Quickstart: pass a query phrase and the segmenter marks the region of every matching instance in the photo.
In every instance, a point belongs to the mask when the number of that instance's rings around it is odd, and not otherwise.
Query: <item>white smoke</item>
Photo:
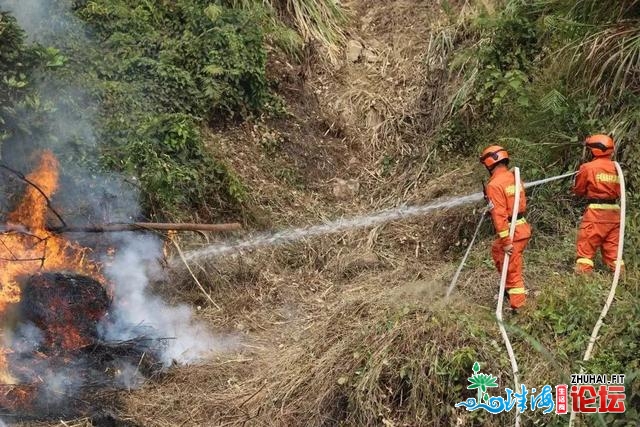
[[[22,28],[23,28],[31,40],[41,41],[35,37],[41,32],[41,26],[48,13],[49,8],[47,2],[42,0],[0,0],[0,8],[13,14]]]
[[[72,31],[77,31],[82,29],[82,25],[80,21],[69,14],[60,20],[56,20],[52,19],[60,9],[60,7],[70,6],[70,4],[62,4],[58,2],[47,0],[0,0],[0,10],[11,12],[25,32],[28,40],[45,44],[55,35]]]
[[[106,275],[114,287],[114,302],[108,318],[99,326],[104,340],[120,341],[138,338],[141,326],[152,332],[152,338],[167,338],[165,350],[162,355],[162,363],[167,366],[174,362],[191,363],[226,345],[224,339],[214,337],[203,324],[195,320],[191,307],[184,305],[171,306],[149,290],[150,278],[161,273],[158,261],[162,256],[160,239],[135,233],[123,233],[114,239],[117,252],[115,259],[107,260]],[[89,223],[112,222],[127,222],[139,216],[138,191],[118,174],[106,175],[92,170],[96,162],[87,166],[82,155],[88,148],[97,148],[92,152],[99,153],[99,141],[93,125],[93,115],[99,108],[95,100],[84,91],[82,87],[46,75],[38,82],[40,95],[54,102],[55,112],[48,117],[48,124],[55,141],[54,153],[59,154],[65,176],[54,202],[66,207],[74,208],[85,217],[72,218],[73,209],[66,209],[67,220]],[[0,10],[12,12],[30,40],[48,45],[73,37],[82,39],[86,43],[92,43],[85,35],[84,25],[71,11],[71,1],[29,0],[0,0]],[[24,329],[22,343],[37,345],[40,340],[32,330]],[[26,141],[15,148],[31,150],[33,141]],[[16,158],[23,157],[23,153],[16,153]],[[77,153],[79,145],[85,150]],[[103,236],[104,241],[112,236]]]
[[[58,405],[68,401],[70,396],[74,396],[77,391],[83,384],[85,379],[75,375],[73,367],[68,367],[57,372],[49,369],[43,371],[41,378],[42,382],[45,387],[41,389],[42,394],[38,397],[49,405]]]
[[[123,233],[123,242],[114,259],[110,261],[105,271],[108,278],[115,285],[113,307],[109,319],[102,323],[101,330],[105,339],[122,341],[136,338],[140,329],[136,326],[146,326],[153,329],[155,338],[166,338],[166,348],[162,355],[162,363],[168,367],[172,362],[189,363],[203,358],[213,351],[220,350],[224,341],[213,336],[201,322],[195,321],[191,307],[184,305],[169,305],[156,295],[151,294],[149,289],[150,277],[156,277],[162,272],[158,261],[162,258],[161,241],[154,237]]]
[[[44,339],[43,333],[41,329],[29,322],[30,323],[20,323],[12,335],[8,330],[6,335],[10,340],[10,342],[5,342],[4,345],[10,347],[15,352],[19,354],[29,354],[33,353],[43,341]]]
[[[144,383],[145,377],[139,372],[138,366],[134,366],[133,364],[122,361],[116,361],[114,364],[117,369],[117,373],[116,377],[118,385],[129,390],[134,389],[140,386]]]

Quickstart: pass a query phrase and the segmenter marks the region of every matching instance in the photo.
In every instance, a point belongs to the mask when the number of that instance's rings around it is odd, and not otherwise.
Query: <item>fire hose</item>
[[[504,326],[502,314],[505,289],[510,257],[510,253],[505,253],[502,268],[496,313],[498,325],[505,344],[512,368],[515,390],[519,391],[518,367],[514,352],[506,330]],[[514,238],[520,199],[521,184],[519,167],[514,167],[515,183],[515,191],[514,204],[512,210],[512,215],[509,232],[510,239]],[[516,406],[516,414],[515,427],[519,427],[520,423],[520,411]]]
[[[624,177],[620,166],[618,162],[614,162],[620,182],[620,189],[621,193],[620,202],[620,219],[619,238],[617,252],[616,262],[612,284],[606,301],[599,317],[593,329],[583,358],[583,362],[589,361],[591,357],[596,340],[597,340],[599,331],[601,327],[615,296],[616,289],[618,284],[621,272],[625,230],[626,210],[626,194]],[[576,413],[572,411],[570,415],[569,426],[573,426]],[[584,373],[584,366],[580,371]]]
[[[620,202],[620,223],[618,248],[613,280],[608,296],[600,315],[594,327],[589,340],[588,346],[583,358],[583,362],[590,360],[601,327],[615,296],[616,289],[621,273],[624,243],[626,212],[626,193],[624,175],[618,162],[614,162],[620,182],[621,195]],[[510,255],[505,254],[502,270],[496,315],[501,333],[510,359],[516,391],[519,385],[517,361],[503,323],[502,314],[506,276]],[[471,241],[446,293],[446,299],[450,296],[458,280],[460,273],[466,262],[487,212],[486,208],[482,211],[481,216]],[[509,234],[513,239],[517,214],[517,206],[519,205],[520,183],[519,169],[514,167],[516,190],[512,217]],[[538,180],[530,183],[525,183],[524,187],[528,188],[575,175],[575,172]],[[571,411],[569,426],[573,426],[576,412]],[[520,427],[520,414],[517,409],[515,426]]]
[[[457,282],[463,268],[470,253],[474,243],[480,230],[482,223],[483,223],[487,213],[489,211],[486,207],[481,213],[481,216],[477,225],[474,233],[470,243],[457,270],[456,271],[452,280],[445,296],[445,298],[449,298]]]
[[[519,381],[517,360],[507,332],[505,328],[502,315],[507,274],[509,265],[510,255],[506,252],[502,267],[496,312],[497,322],[507,350],[511,365],[516,393],[519,389]],[[459,277],[461,271],[469,255],[485,217],[489,209],[483,209],[481,216],[471,241],[447,291],[445,298],[449,297],[455,286]],[[520,196],[521,184],[519,168],[514,167],[515,183],[515,194],[509,233],[510,238],[513,239],[515,232]],[[523,186],[527,188],[543,184],[575,175],[577,173],[574,172],[535,181]],[[520,411],[516,407],[516,415],[515,426],[520,427]],[[619,251],[617,269],[619,270],[621,254]]]

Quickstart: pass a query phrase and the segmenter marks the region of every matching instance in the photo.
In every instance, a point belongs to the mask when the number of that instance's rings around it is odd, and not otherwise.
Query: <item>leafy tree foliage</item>
[[[19,112],[23,109],[29,107],[36,111],[42,109],[37,98],[31,94],[33,82],[33,74],[41,68],[62,65],[62,59],[55,49],[46,49],[36,46],[27,46],[24,41],[25,36],[13,17],[6,13],[0,13],[0,75],[0,142],[18,133],[30,132],[30,127]]]
[[[242,201],[244,189],[230,171],[206,152],[200,132],[203,123],[245,118],[271,109],[277,102],[269,92],[265,75],[266,52],[259,17],[252,13],[197,0],[183,0],[175,2],[141,2],[130,0],[98,0],[87,2],[75,11],[95,32],[95,38],[101,41],[94,54],[105,59],[95,58],[95,71],[102,89],[103,111],[101,123],[105,162],[110,167],[134,174],[141,180],[151,207],[177,212],[192,208],[201,216],[210,218]]]
[[[190,0],[153,2],[126,0],[100,0],[75,2],[71,11],[71,1],[57,0],[50,5],[50,16],[38,39],[56,46],[64,53],[35,44],[25,44],[24,35],[12,17],[4,13],[0,22],[0,73],[1,129],[12,153],[41,141],[59,148],[58,153],[64,162],[119,171],[138,180],[147,212],[176,217],[193,215],[208,219],[219,217],[242,202],[245,190],[233,173],[206,150],[200,128],[206,124],[245,119],[254,115],[281,110],[280,101],[269,92],[265,71],[266,58],[264,12],[257,9],[238,9],[206,1]],[[27,140],[19,135],[19,129],[39,136]],[[35,70],[41,70],[35,79],[29,77]],[[53,74],[45,67],[60,67]]]

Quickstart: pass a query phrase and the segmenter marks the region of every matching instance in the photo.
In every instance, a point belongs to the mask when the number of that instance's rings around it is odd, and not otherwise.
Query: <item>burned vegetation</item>
[[[118,324],[121,340],[108,340],[105,331],[113,330],[115,320],[110,315],[113,310],[112,288],[101,273],[101,265],[86,256],[86,249],[49,231],[45,227],[49,198],[57,188],[57,161],[50,152],[44,152],[37,170],[26,177],[29,183],[17,208],[7,217],[11,225],[0,231],[0,414],[3,419],[19,420],[85,416],[96,416],[117,407],[118,391],[138,386],[146,379],[161,374],[164,365],[160,359],[168,340],[158,337],[158,332],[147,326]]]
[[[131,340],[114,342],[101,340],[99,328],[102,322],[108,322],[108,313],[111,301],[103,285],[90,277],[66,273],[43,273],[29,277],[22,286],[22,299],[12,310],[12,347],[6,355],[6,375],[12,384],[3,384],[0,393],[0,405],[4,414],[19,418],[68,417],[91,414],[104,408],[105,398],[111,392],[109,400],[115,403],[116,397],[112,392],[119,389],[135,387],[144,379],[160,373],[162,366],[158,359],[164,342],[146,336],[144,330],[137,331],[139,335]]]

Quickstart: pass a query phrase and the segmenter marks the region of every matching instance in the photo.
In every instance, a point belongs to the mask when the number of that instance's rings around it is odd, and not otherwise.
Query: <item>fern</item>
[[[568,106],[566,97],[556,89],[552,89],[541,98],[539,103],[542,110],[546,112],[550,112],[555,115],[559,115],[564,112],[565,112]]]

